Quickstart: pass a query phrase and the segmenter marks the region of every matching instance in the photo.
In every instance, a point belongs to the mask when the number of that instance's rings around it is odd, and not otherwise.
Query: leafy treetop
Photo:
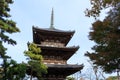
[[[119,21],[120,17],[120,5],[117,5],[116,7],[111,10],[106,18],[102,21],[99,20],[93,23],[92,26],[92,30],[89,34],[89,35],[90,40],[92,40],[97,44],[91,48],[96,52],[91,53],[87,52],[85,55],[89,57],[93,62],[95,64],[97,64],[97,66],[101,66],[101,67],[105,72],[110,73],[118,71],[120,71],[120,53],[119,55],[120,51],[120,19]]]
[[[116,7],[116,6],[120,1],[120,0],[90,0],[91,6],[92,6],[91,9],[86,9],[86,10],[85,12],[86,16],[90,17],[91,16],[96,17],[94,18],[98,17],[101,12],[101,10],[106,9],[112,7],[110,8],[115,7]]]

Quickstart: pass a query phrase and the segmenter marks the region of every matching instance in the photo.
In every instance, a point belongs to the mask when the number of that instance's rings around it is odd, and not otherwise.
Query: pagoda
[[[41,75],[43,76],[44,80],[65,80],[66,77],[72,74],[73,74],[78,71],[82,71],[81,70],[83,67],[83,65],[79,65],[67,64],[67,60],[79,49],[79,46],[75,47],[77,46],[67,47],[67,45],[68,43],[72,37],[75,32],[76,31],[65,31],[54,28],[54,19],[53,8],[52,10],[51,19],[51,23],[50,28],[43,28],[33,27],[33,42],[38,45],[37,46],[41,48],[42,52],[40,53],[43,57],[44,58],[43,62],[48,68],[48,73],[46,74]]]

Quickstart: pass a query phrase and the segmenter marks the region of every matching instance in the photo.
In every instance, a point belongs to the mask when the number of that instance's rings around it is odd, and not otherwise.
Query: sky
[[[84,64],[86,68],[86,66],[88,66],[87,60],[89,59],[83,55],[87,52],[85,51],[90,51],[91,53],[91,48],[94,44],[94,42],[90,41],[88,38],[89,33],[92,26],[91,24],[95,21],[93,18],[90,18],[86,17],[84,12],[86,8],[90,8],[91,5],[90,4],[89,0],[50,0],[14,0],[14,4],[10,5],[11,10],[10,13],[12,17],[10,19],[14,20],[17,24],[17,26],[20,30],[21,32],[10,35],[13,39],[17,41],[17,45],[13,46],[5,44],[8,49],[7,54],[9,55],[15,60],[20,63],[20,62],[24,61],[25,63],[26,59],[26,58],[23,53],[24,53],[25,50],[27,50],[27,42],[33,42],[32,27],[33,26],[41,28],[49,28],[50,26],[50,22],[52,7],[54,10],[54,27],[57,29],[69,31],[70,30],[75,30],[75,34],[74,35],[70,41],[68,45],[69,46],[80,46],[79,50],[68,60],[68,64]],[[101,15],[104,16],[104,14]],[[102,17],[101,18],[102,20]]]

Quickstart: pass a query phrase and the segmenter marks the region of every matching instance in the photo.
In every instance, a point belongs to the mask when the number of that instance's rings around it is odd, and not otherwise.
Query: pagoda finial
[[[54,11],[52,7],[51,19],[51,23],[50,28],[53,29],[54,28],[53,24],[54,26]]]

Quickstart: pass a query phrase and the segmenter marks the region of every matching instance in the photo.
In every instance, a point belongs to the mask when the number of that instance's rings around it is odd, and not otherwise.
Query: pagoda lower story
[[[69,64],[65,65],[54,65],[50,64],[46,66],[48,66],[48,74],[43,74],[43,76],[44,80],[65,80],[67,76],[68,76],[76,72],[81,70],[83,68],[82,64],[81,66],[79,65],[67,65]]]

